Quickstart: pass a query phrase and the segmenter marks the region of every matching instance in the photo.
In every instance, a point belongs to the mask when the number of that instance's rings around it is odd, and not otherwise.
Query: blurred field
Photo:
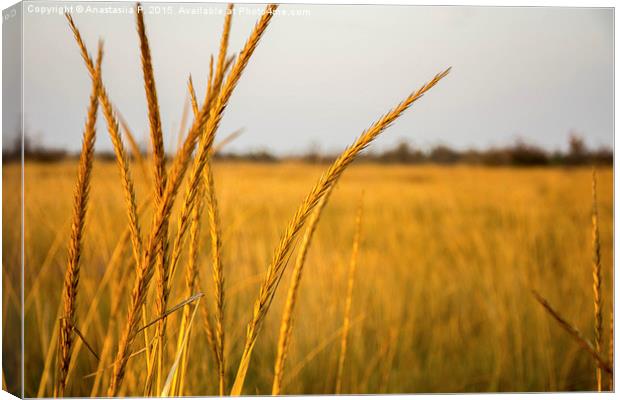
[[[285,374],[284,394],[334,393],[339,344],[338,331],[342,325],[348,264],[353,237],[356,208],[361,191],[365,191],[363,231],[352,312],[353,321],[344,371],[343,393],[593,390],[595,386],[594,362],[533,300],[529,288],[537,289],[588,337],[592,337],[593,321],[590,219],[591,201],[591,169],[535,169],[415,166],[355,165],[345,173],[324,213],[310,252],[301,286],[292,343]],[[324,169],[324,165],[215,163],[215,175],[223,232],[223,258],[225,272],[228,381],[233,381],[258,285],[281,233],[299,203]],[[25,175],[25,396],[51,395],[55,362],[41,381],[58,313],[66,256],[76,164],[69,162],[54,164],[26,163]],[[104,336],[110,322],[110,299],[121,299],[121,318],[126,314],[127,289],[120,285],[134,282],[129,250],[109,285],[100,287],[105,268],[126,225],[126,215],[116,165],[96,160],[94,170],[78,299],[79,328],[98,353],[104,348]],[[290,264],[257,343],[245,386],[246,394],[270,394],[280,318],[290,272]],[[604,342],[608,343],[611,298],[613,183],[611,168],[599,170],[599,206],[603,268]],[[186,395],[217,394],[215,366],[200,321],[192,336]],[[68,395],[89,396],[97,361],[83,346],[69,382]],[[130,359],[122,393],[135,393],[145,376],[143,354]],[[208,229],[204,229],[200,259],[203,290],[212,306],[208,236]],[[170,306],[182,301],[183,261],[176,275]],[[4,249],[19,249],[19,232],[3,227]],[[148,189],[138,167],[134,166],[139,204],[145,197]],[[4,214],[18,212],[15,193],[4,193]],[[169,317],[169,340],[175,342],[180,312]],[[18,178],[18,166],[4,167],[5,182]],[[151,209],[147,209],[141,223],[148,228]],[[109,374],[106,370],[101,386],[105,388]],[[88,313],[93,299],[99,303]],[[168,347],[171,360],[174,344]]]

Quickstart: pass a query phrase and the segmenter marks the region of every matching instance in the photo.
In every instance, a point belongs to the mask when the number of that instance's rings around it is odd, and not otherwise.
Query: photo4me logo
[[[13,8],[8,9],[3,12],[3,22],[14,18],[17,14],[17,10],[14,6]]]

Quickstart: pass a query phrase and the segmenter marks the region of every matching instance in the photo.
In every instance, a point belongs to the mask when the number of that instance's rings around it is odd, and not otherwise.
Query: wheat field
[[[238,54],[228,50],[233,4],[228,5],[218,51],[211,59],[206,88],[196,88],[190,75],[187,88],[193,114],[174,149],[165,148],[148,32],[140,4],[135,10],[151,150],[144,155],[106,92],[103,41],[95,48],[83,40],[78,22],[66,13],[68,27],[91,81],[79,158],[52,163],[27,160],[24,166],[24,299],[24,395],[28,397],[240,395],[245,394],[307,394],[607,390],[613,387],[613,354],[610,350],[612,310],[613,169],[606,167],[491,168],[470,166],[386,165],[355,161],[363,151],[420,100],[430,101],[434,86],[447,84],[450,66],[412,90],[354,139],[334,160],[324,164],[285,161],[273,163],[223,161],[215,156],[230,138],[218,132],[227,104],[279,6],[268,4]],[[18,344],[19,337],[5,329],[19,311],[20,207],[17,191],[3,190],[3,288],[4,344]],[[4,188],[19,187],[21,167],[7,162],[3,169]],[[97,135],[109,135],[115,155],[108,161],[94,152]],[[4,367],[3,386],[12,391],[20,371]],[[100,113],[107,130],[96,130]],[[6,358],[15,365],[15,346]]]
[[[533,169],[358,165],[352,167],[336,187],[307,256],[282,393],[334,393],[349,264],[359,195],[365,190],[363,227],[355,289],[352,296],[350,340],[343,371],[342,393],[592,390],[595,386],[594,362],[548,316],[529,294],[532,287],[540,292],[586,335],[593,331],[590,225],[590,169]],[[246,325],[265,267],[285,223],[325,166],[298,164],[215,163],[214,172],[222,220],[222,255],[226,273],[226,327],[229,337],[225,350],[231,365],[226,374],[230,382],[241,354]],[[46,383],[41,379],[56,319],[66,261],[64,245],[70,233],[71,197],[76,165],[68,161],[57,165],[26,163],[25,212],[26,396],[51,395],[55,366],[52,362]],[[110,306],[118,292],[124,304],[128,289],[118,286],[133,279],[128,262],[121,263],[114,274],[129,274],[127,280],[111,279],[105,285],[102,276],[127,224],[115,216],[124,212],[123,195],[113,163],[94,162],[90,219],[86,226],[80,286],[77,316],[82,332],[97,353],[104,347]],[[258,342],[246,382],[245,394],[270,393],[285,290],[279,291]],[[191,344],[184,395],[218,394],[217,370],[202,325],[197,325]],[[611,297],[612,223],[612,170],[599,170],[598,194],[600,219],[604,310],[609,311]],[[85,349],[80,350],[68,387],[68,395],[89,395],[98,361]],[[140,392],[135,386],[145,378],[145,358],[140,354],[129,361],[124,393]],[[209,269],[209,245],[198,250],[205,300],[210,306],[214,298]],[[176,274],[170,305],[183,301],[183,273]],[[170,341],[176,341],[179,314],[169,315]],[[135,178],[138,198],[148,190],[143,178]],[[4,179],[9,179],[20,170],[15,165],[4,169]],[[3,233],[8,247],[16,246],[17,237]],[[604,319],[604,339],[607,344],[609,320]],[[208,230],[203,230],[201,242],[209,243]],[[169,346],[168,359],[173,359],[174,346]],[[5,193],[5,208],[12,197]],[[93,301],[100,303],[89,313]],[[142,219],[148,221],[149,208]],[[289,270],[282,281],[288,283]]]

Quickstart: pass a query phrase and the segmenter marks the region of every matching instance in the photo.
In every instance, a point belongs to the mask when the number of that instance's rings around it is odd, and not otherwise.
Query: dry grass
[[[592,209],[592,235],[593,257],[592,264],[593,286],[594,312],[595,325],[594,326],[594,346],[597,353],[601,353],[602,347],[602,310],[601,287],[601,271],[600,248],[598,221],[597,196],[596,189],[596,170],[592,171],[592,196],[593,200]],[[602,391],[602,373],[600,367],[596,368],[597,391]]]
[[[392,123],[411,105],[449,73],[448,69],[437,75],[429,82],[413,93],[397,106],[376,122],[357,139],[354,144],[349,147],[339,156],[322,176],[305,198],[288,225],[274,253],[271,263],[268,267],[256,301],[254,306],[253,315],[248,325],[244,350],[236,377],[232,388],[231,395],[241,395],[247,370],[261,325],[268,311],[274,295],[286,267],[286,261],[294,241],[307,219],[322,197],[338,180],[344,171],[354,160],[361,151],[365,148]]]
[[[583,335],[578,329],[560,315],[561,314],[551,306],[546,299],[541,296],[537,291],[532,291],[533,294],[536,299],[544,308],[559,324],[564,330],[570,334],[581,347],[589,353],[597,362],[597,369],[601,368],[610,374],[614,372],[612,366],[608,361],[604,360],[602,356],[592,343],[587,339]],[[598,378],[597,380],[597,388],[598,386]]]
[[[291,163],[271,165],[214,162],[213,155],[239,132],[214,143],[220,122],[235,88],[278,7],[269,4],[236,58],[228,54],[233,5],[227,7],[217,58],[212,57],[204,100],[199,105],[191,75],[188,84],[194,119],[186,134],[180,133],[176,153],[167,165],[151,54],[143,12],[136,15],[152,149],[152,173],[134,181],[115,113],[100,74],[101,47],[94,63],[71,16],[66,15],[93,84],[76,183],[61,172],[74,164],[26,165],[26,176],[39,182],[28,191],[75,184],[74,207],[58,200],[51,208],[46,197],[28,192],[26,214],[37,223],[26,227],[28,265],[42,265],[24,285],[35,292],[26,299],[27,332],[38,332],[27,343],[28,382],[34,380],[38,395],[149,396],[262,393],[332,393],[352,393],[438,391],[564,389],[567,384],[588,385],[593,378],[601,390],[601,370],[611,373],[613,352],[606,361],[602,355],[602,293],[609,290],[601,259],[610,249],[609,219],[599,218],[596,176],[592,178],[594,205],[592,216],[595,339],[593,345],[568,320],[582,324],[584,302],[578,303],[563,316],[535,291],[537,301],[572,337],[556,337],[542,316],[517,302],[525,287],[537,286],[556,296],[572,293],[583,277],[583,255],[575,245],[584,235],[574,220],[582,191],[574,189],[580,180],[555,170],[443,169],[366,165],[351,167],[358,155],[451,70],[442,71],[365,130],[328,168]],[[114,148],[121,185],[115,185],[105,161],[91,180],[96,113],[99,102]],[[64,287],[53,268],[66,229],[59,229],[70,214],[69,259],[63,266]],[[353,219],[352,199],[360,188],[372,185],[373,189]],[[77,308],[78,291],[93,294],[87,308]],[[603,214],[609,218],[609,177],[606,173]],[[125,131],[139,166],[144,164],[128,127]],[[286,297],[276,290],[288,272],[291,280]],[[286,268],[303,231],[293,271]],[[100,210],[85,224],[87,204]],[[576,346],[586,349],[592,358],[581,359]],[[141,226],[148,217],[151,221],[143,241]],[[361,247],[362,215],[368,236]],[[269,309],[283,309],[280,324]],[[549,266],[566,268],[563,274],[548,272]],[[204,282],[205,272],[211,270],[211,285]],[[510,182],[510,189],[502,193],[501,183]],[[117,216],[123,212],[129,217],[125,224]],[[17,240],[7,233],[5,243]],[[149,285],[157,271],[157,285]],[[137,198],[147,199],[138,209]],[[93,267],[80,271],[80,263]]]
[[[138,219],[135,190],[129,167],[128,159],[126,153],[119,130],[119,126],[111,103],[102,80],[102,73],[98,74],[78,29],[70,15],[66,14],[67,19],[81,53],[81,55],[90,74],[92,80],[96,81],[99,86],[99,98],[116,157],[121,177],[122,185],[124,190],[132,242],[135,260],[138,260],[142,251],[142,238]]]
[[[597,183],[597,177],[596,172],[593,168],[591,180],[592,196],[592,207],[591,218],[592,226],[591,230],[592,240],[592,266],[593,288],[594,310],[594,344],[585,338],[575,326],[570,323],[557,311],[537,292],[533,289],[533,294],[537,300],[544,308],[560,325],[564,330],[568,332],[581,347],[590,353],[597,362],[595,370],[596,384],[597,391],[601,392],[603,390],[602,383],[602,371],[603,369],[612,376],[609,387],[612,391],[613,383],[613,350],[609,352],[608,361],[604,360],[602,353],[602,313],[601,288],[602,276],[600,246],[600,238],[598,218]],[[613,314],[610,314],[610,329],[612,332],[609,339],[613,344]]]
[[[328,201],[330,193],[333,189],[333,186],[321,199],[309,220],[308,225],[304,233],[291,276],[285,305],[280,326],[280,331],[277,350],[276,360],[274,368],[274,379],[272,389],[272,395],[279,395],[281,391],[285,365],[292,335],[295,308],[304,267],[308,251],[315,231],[316,231],[321,214]]]
[[[135,196],[133,192],[133,185],[126,163],[126,157],[118,131],[118,127],[104,89],[101,90],[101,100],[108,125],[123,174],[123,182],[128,191],[127,201],[129,205],[131,224],[135,226],[136,241],[134,248],[138,262],[135,282],[125,325],[120,338],[111,381],[108,390],[108,396],[117,396],[125,374],[125,369],[131,348],[138,332],[139,311],[144,306],[156,258],[167,235],[167,227],[173,202],[193,151],[195,138],[200,137],[197,155],[189,179],[185,202],[189,211],[194,202],[199,185],[198,183],[208,158],[216,131],[229,98],[260,39],[270,21],[277,6],[269,5],[260,19],[228,76],[212,107],[212,101],[206,101],[194,122],[180,151],[172,165],[168,182],[160,195],[156,195],[155,213],[147,246],[142,255],[142,244],[136,217]],[[70,24],[89,70],[93,73],[92,63],[80,34],[71,17],[67,15]],[[158,389],[160,386],[161,368],[163,361],[160,355],[158,367]],[[145,62],[145,83],[149,87],[148,68],[150,62]],[[140,35],[145,31],[138,12],[138,30]],[[147,99],[153,103],[154,90],[149,91],[147,86]],[[142,48],[143,62],[151,56],[145,56],[145,40],[142,40]],[[151,119],[153,114],[152,109],[157,105],[151,103],[150,112]],[[163,342],[160,336],[159,345]],[[163,328],[158,331],[163,334]]]
[[[221,237],[220,224],[217,200],[215,190],[215,186],[211,161],[209,161],[207,165],[205,188],[206,188],[207,210],[210,230],[212,263],[212,273],[214,285],[215,311],[215,336],[217,352],[217,357],[219,384],[220,396],[224,395],[226,390],[225,383],[225,362],[224,347],[225,343],[224,324],[224,274],[222,265],[221,248]]]
[[[96,61],[95,73],[92,82],[92,89],[87,114],[86,124],[83,135],[82,148],[78,165],[77,181],[74,193],[74,206],[72,220],[71,236],[68,251],[68,264],[66,269],[63,296],[63,313],[60,323],[58,367],[57,384],[54,395],[60,397],[64,396],[71,357],[73,342],[73,330],[76,325],[76,306],[79,282],[80,261],[87,208],[91,174],[94,156],[94,147],[96,135],[96,127],[101,66],[103,49],[100,43]]]
[[[333,393],[342,327],[348,265],[354,228],[356,196],[365,187],[364,235],[353,303],[354,335],[350,335],[343,380],[346,393],[589,390],[596,389],[593,358],[546,314],[538,303],[523,301],[532,285],[558,306],[564,318],[587,333],[593,328],[590,229],[590,171],[586,169],[493,169],[466,167],[385,166],[354,164],[340,181],[324,209],[307,256],[296,305],[296,316],[287,357],[281,394]],[[227,379],[232,379],[241,355],[245,329],[269,254],[278,243],[278,233],[323,169],[321,165],[224,163],[216,161],[213,165],[222,222],[222,260],[226,268]],[[66,394],[105,396],[120,332],[124,324],[135,272],[126,220],[110,217],[124,213],[123,191],[114,164],[95,160],[83,257],[80,281],[79,328],[102,359],[99,363],[84,347],[71,358],[76,361]],[[26,219],[35,222],[26,226],[27,248],[26,296],[33,295],[26,310],[26,386],[34,397],[40,385],[42,395],[52,396],[52,385],[41,380],[55,321],[54,308],[60,303],[66,254],[54,245],[57,235],[69,239],[72,198],[49,199],[50,190],[70,192],[75,183],[76,162],[52,165],[26,164],[26,181],[39,183],[26,188]],[[219,394],[217,368],[202,313],[214,303],[206,211],[200,236],[199,271],[202,279],[196,290],[206,293],[193,325],[185,375],[184,395]],[[266,318],[247,377],[245,393],[271,393],[280,322],[288,293],[280,289]],[[599,220],[604,298],[611,299],[610,261],[612,252],[612,175],[609,169],[598,170]],[[145,376],[145,351],[129,359],[123,393],[141,395]],[[188,257],[183,252],[177,275],[171,281],[171,305],[186,300],[185,274]],[[167,359],[173,361],[183,311],[169,315]],[[147,182],[138,178],[135,185],[140,198],[151,191]],[[144,349],[141,333],[130,354]],[[55,350],[51,350],[50,378],[55,375]],[[34,291],[36,279],[42,266],[46,268]],[[152,209],[146,208],[141,220],[149,219]],[[289,282],[293,265],[282,278]],[[177,206],[171,228],[176,231]],[[357,310],[363,311],[365,318],[357,321]],[[388,340],[391,331],[397,332],[396,340]],[[88,317],[93,318],[90,328],[85,327]],[[111,277],[101,279],[105,270]]]
[[[544,308],[560,325],[567,332],[572,336],[575,341],[593,357],[596,361],[595,375],[596,379],[596,388],[600,393],[603,389],[603,379],[602,372],[603,368],[610,376],[609,390],[613,390],[613,349],[609,352],[607,362],[603,357],[602,353],[603,319],[601,284],[602,279],[601,260],[601,248],[598,218],[598,210],[596,170],[592,169],[592,211],[591,215],[592,227],[592,272],[594,307],[594,344],[584,337],[574,325],[569,322],[557,311],[551,306],[547,300],[534,290],[532,292],[537,300]],[[613,344],[613,304],[610,310],[610,331],[609,341]]]
[[[155,184],[155,206],[159,207],[162,201],[166,183],[166,175],[165,156],[160,114],[149,42],[144,21],[144,15],[141,4],[137,2],[136,11],[136,23],[140,45],[141,59],[149,121],[150,133],[152,148],[153,173]],[[163,315],[167,308],[169,293],[169,278],[170,270],[168,260],[168,223],[163,223],[160,241],[158,244],[155,268],[157,272],[157,284],[156,315]],[[148,358],[157,359],[157,393],[161,390],[162,369],[164,364],[163,353],[163,344],[166,328],[166,318],[162,318],[158,326],[156,337],[156,346],[152,349],[154,353],[147,350]],[[150,374],[147,378],[147,390],[145,395],[149,395],[153,377],[152,361],[147,361]],[[143,309],[143,320],[146,320],[146,310]],[[148,348],[148,336],[145,336],[145,344]]]
[[[347,351],[348,339],[351,322],[351,312],[354,284],[358,261],[358,256],[361,237],[361,231],[363,212],[363,195],[362,195],[358,209],[356,220],[356,228],[348,274],[348,282],[346,294],[343,328],[340,345],[340,351],[336,376],[335,394],[340,394],[342,389],[342,381],[343,377],[345,360]]]

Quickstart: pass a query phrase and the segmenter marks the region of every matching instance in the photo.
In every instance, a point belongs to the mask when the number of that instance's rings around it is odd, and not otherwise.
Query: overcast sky
[[[283,5],[281,10],[300,12],[301,16],[281,15],[274,17],[239,83],[227,109],[219,132],[220,136],[243,126],[246,132],[228,147],[229,152],[266,149],[279,153],[301,152],[313,146],[328,152],[344,148],[371,123],[438,72],[451,65],[452,73],[417,103],[372,146],[382,150],[405,138],[424,149],[440,143],[462,148],[510,144],[518,137],[551,149],[564,149],[571,129],[581,133],[590,147],[613,145],[613,16],[612,9],[558,8]],[[41,15],[47,2],[24,4],[24,98],[26,127],[45,145],[79,150],[90,85],[89,78],[63,15]],[[223,15],[181,15],[200,6],[175,3],[158,15],[147,13],[145,19],[150,40],[167,150],[173,150],[187,93],[186,82],[191,72],[202,99],[210,53],[217,53]],[[111,97],[139,138],[147,138],[147,115],[134,14],[93,14],[82,11],[73,15],[93,53],[99,36],[105,40],[103,79]],[[239,5],[233,18],[230,49],[238,52],[258,17],[250,14],[263,6]],[[97,148],[104,151],[112,148],[101,117]],[[204,4],[204,8],[223,9],[226,5]],[[131,3],[112,3],[118,7],[131,7]]]

